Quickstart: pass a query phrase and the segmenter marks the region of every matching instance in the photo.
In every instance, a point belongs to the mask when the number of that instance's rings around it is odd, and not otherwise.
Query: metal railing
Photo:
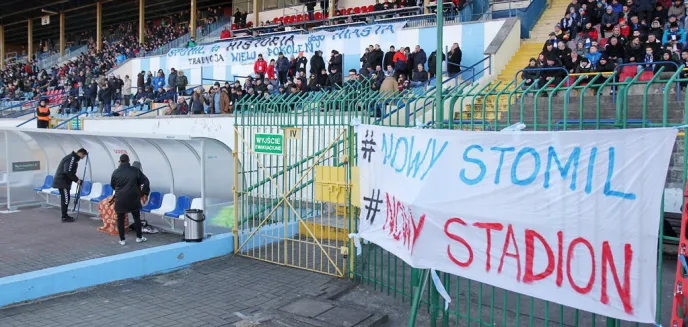
[[[183,48],[187,47],[191,37],[191,33],[187,33],[183,35],[154,50],[147,52],[143,51],[138,54],[138,57],[146,57],[166,54],[170,50],[174,48]],[[196,38],[197,44],[201,44],[200,42],[203,38],[205,34],[209,34],[222,29],[223,26],[229,22],[228,18],[222,17],[216,22],[203,26],[197,27],[196,32]]]
[[[64,56],[62,56],[58,53],[42,59],[39,59],[37,65],[39,69],[47,69],[55,66],[69,60],[82,54],[88,51],[88,45],[82,45],[80,46],[74,46],[67,48],[64,52]]]

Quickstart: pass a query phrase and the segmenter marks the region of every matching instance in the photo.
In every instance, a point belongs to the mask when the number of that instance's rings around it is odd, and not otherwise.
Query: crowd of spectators
[[[15,61],[6,63],[6,68],[0,71],[0,97],[11,100],[28,99],[38,99],[44,96],[47,91],[58,90],[64,95],[64,101],[69,103],[68,108],[81,108],[95,105],[85,100],[98,96],[87,90],[85,95],[79,90],[77,95],[75,89],[89,89],[95,80],[98,94],[111,79],[123,80],[114,76],[106,76],[108,72],[126,60],[140,55],[141,53],[153,50],[177,38],[188,31],[187,23],[189,15],[188,11],[155,21],[149,21],[145,29],[146,39],[142,45],[138,39],[137,24],[133,23],[122,24],[108,27],[103,38],[101,51],[97,51],[95,37],[87,32],[69,36],[71,40],[86,44],[88,48],[86,52],[67,62],[45,69],[39,69],[40,56],[36,55],[24,62]],[[199,10],[199,22],[210,24],[218,20],[222,14],[222,7]],[[121,93],[130,91],[120,89],[118,95],[113,95],[116,99],[124,100]],[[98,98],[99,107],[105,110],[109,108],[104,106]],[[158,91],[153,85],[149,85],[151,93]],[[47,42],[45,51],[54,51]],[[69,101],[69,95],[74,98]],[[112,99],[111,104],[116,104]]]
[[[366,87],[388,96],[403,94],[416,87],[424,87],[434,75],[438,59],[434,50],[429,56],[417,45],[413,50],[408,47],[390,47],[386,53],[377,45],[369,45],[360,59],[361,65],[360,69],[351,69],[343,76],[343,59],[341,53],[333,49],[327,59],[320,50],[308,59],[302,52],[295,56],[288,57],[281,53],[275,58],[265,58],[260,53],[253,65],[253,75],[246,77],[243,86],[240,81],[226,82],[222,85],[219,81],[204,94],[200,88],[195,89],[193,94],[188,99],[182,96],[177,96],[173,87],[167,86],[166,93],[161,89],[158,93],[159,97],[154,97],[155,102],[167,102],[168,106],[164,113],[169,115],[198,114],[217,114],[234,112],[236,103],[240,100],[245,103],[263,98],[301,96],[309,92],[331,92],[343,88],[359,88]],[[454,77],[460,72],[462,53],[458,43],[454,43],[448,54],[448,75]]]
[[[686,49],[686,32],[688,5],[679,0],[672,1],[666,0],[571,0],[561,20],[550,34],[538,58],[531,58],[527,68],[556,68],[548,70],[525,70],[522,75],[526,88],[536,82],[542,87],[549,82],[551,86],[558,84],[566,75],[565,71],[575,74],[602,72],[613,72],[618,65],[636,63],[644,70],[656,72],[663,66],[663,72],[674,73],[679,65],[686,65],[688,58],[688,49]]]

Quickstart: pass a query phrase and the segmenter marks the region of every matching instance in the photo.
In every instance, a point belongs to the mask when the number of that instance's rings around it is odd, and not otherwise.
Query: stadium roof
[[[90,30],[95,30],[96,22],[96,0],[0,0],[0,25],[5,25],[5,44],[25,44],[27,40],[27,19],[33,19],[33,33],[34,41],[47,38],[53,38],[57,41],[59,30],[59,19],[57,14],[61,11],[65,12],[66,33],[75,33]],[[102,9],[103,29],[111,25],[138,20],[138,0],[102,0]],[[146,20],[167,16],[190,8],[190,0],[145,0],[146,13]],[[222,0],[218,1],[208,0],[197,0],[197,8],[202,9],[210,7],[230,5],[232,1]],[[51,14],[49,25],[41,25],[41,16]]]

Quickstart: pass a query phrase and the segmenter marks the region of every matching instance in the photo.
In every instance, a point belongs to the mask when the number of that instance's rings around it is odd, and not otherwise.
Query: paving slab
[[[59,208],[48,208],[33,208],[11,213],[0,213],[0,277],[4,277],[81,261],[103,257],[164,245],[181,241],[181,236],[175,234],[163,233],[151,235],[146,235],[148,241],[144,243],[134,243],[135,232],[127,232],[128,243],[125,247],[118,244],[118,237],[99,232],[96,228],[102,226],[102,221],[93,219],[89,216],[81,216],[75,223],[61,223]]]

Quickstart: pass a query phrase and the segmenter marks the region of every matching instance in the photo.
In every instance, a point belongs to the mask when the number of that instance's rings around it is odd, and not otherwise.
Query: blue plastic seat
[[[191,205],[191,200],[189,197],[185,196],[180,196],[177,200],[176,206],[174,210],[169,212],[167,212],[163,215],[166,217],[177,218],[182,215],[184,214],[185,210],[189,209]]]
[[[151,192],[149,196],[149,200],[147,204],[140,210],[143,212],[151,212],[151,210],[159,209],[161,207],[162,203],[162,196],[160,192]]]
[[[105,199],[113,194],[113,190],[111,186],[109,184],[105,184],[104,186],[103,184],[103,191],[101,196],[93,199],[91,199],[91,202],[97,203]]]
[[[85,196],[90,194],[92,187],[92,182],[90,181],[84,181],[82,184],[80,196]]]
[[[53,176],[51,175],[47,175],[44,180],[44,181],[43,185],[38,187],[34,187],[33,190],[38,192],[44,189],[51,188],[53,180]]]

